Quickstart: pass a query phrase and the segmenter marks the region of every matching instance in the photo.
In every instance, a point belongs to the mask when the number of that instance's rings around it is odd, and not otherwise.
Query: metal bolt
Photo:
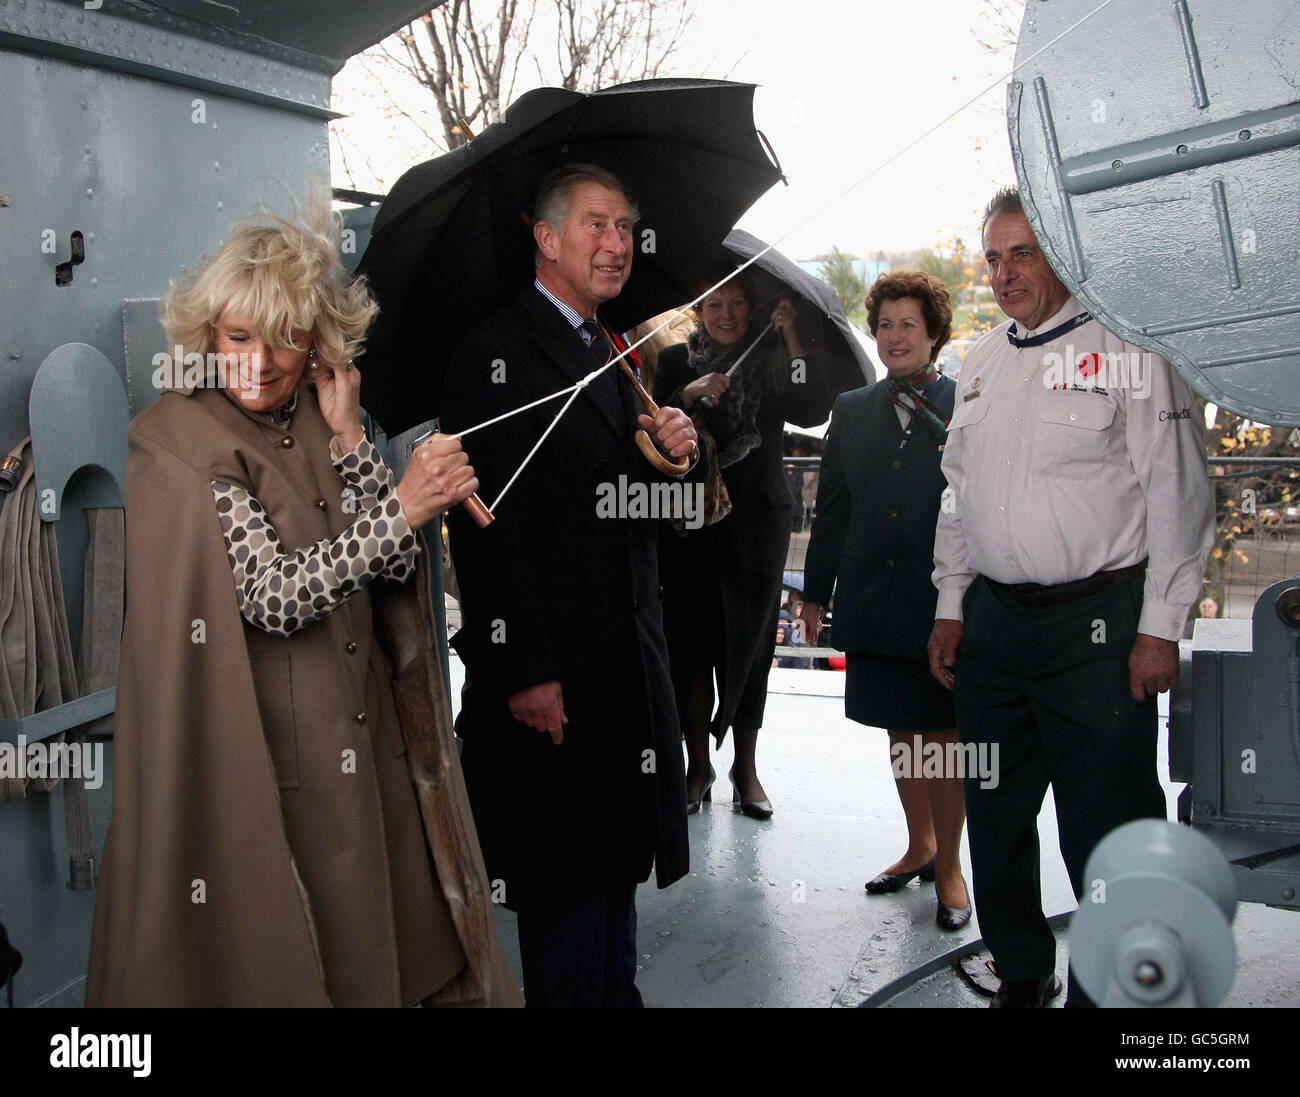
[[[1187,155],[1189,150],[1187,144],[1180,144],[1176,150],[1177,154],[1182,155]]]
[[[1112,168],[1116,171],[1121,171],[1124,167],[1122,160],[1117,159],[1112,162]]]
[[[1164,976],[1160,966],[1149,960],[1139,962],[1134,971],[1134,978],[1137,983],[1145,987],[1154,987],[1163,982]]]
[[[1279,616],[1286,625],[1300,625],[1300,588],[1291,588],[1281,594],[1275,604]]]
[[[1281,897],[1285,900],[1290,901],[1295,899],[1295,888],[1288,886],[1282,888]]]
[[[1244,129],[1239,132],[1239,139],[1242,141],[1246,141],[1250,139],[1251,133],[1249,129]]]

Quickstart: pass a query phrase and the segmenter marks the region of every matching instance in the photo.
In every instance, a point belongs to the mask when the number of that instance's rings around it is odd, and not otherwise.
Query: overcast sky
[[[740,225],[795,258],[807,258],[836,246],[863,255],[931,246],[958,233],[977,243],[978,212],[994,188],[1014,179],[1004,119],[1005,75],[1013,63],[1010,49],[996,56],[980,46],[993,32],[982,0],[803,0],[795,5],[786,0],[697,0],[693,35],[676,57],[674,75],[728,78],[758,84],[754,117],[774,147],[791,185],[774,187],[743,219]],[[345,157],[358,187],[386,191],[406,168],[430,156],[429,148],[411,123],[385,116],[384,104],[397,93],[410,114],[432,101],[427,92],[402,93],[391,76],[378,83],[371,64],[354,58],[335,81],[335,107],[351,116],[337,125],[332,147],[336,185],[348,185],[341,161]],[[953,114],[954,118],[900,157],[883,166],[920,135]],[[961,106],[995,82],[977,105]]]

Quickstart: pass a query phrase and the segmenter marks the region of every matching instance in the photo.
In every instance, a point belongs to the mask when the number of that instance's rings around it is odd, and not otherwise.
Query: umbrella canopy
[[[503,118],[461,148],[411,169],[396,184],[377,215],[371,241],[357,269],[368,276],[381,306],[363,366],[362,402],[392,435],[436,416],[446,364],[462,336],[512,298],[533,279],[531,208],[539,182],[553,169],[570,161],[595,163],[618,174],[642,214],[635,233],[635,256],[627,287],[602,312],[613,325],[624,329],[695,296],[697,280],[731,225],[781,176],[753,123],[753,86],[717,80],[647,80],[586,94],[548,88],[530,92],[511,105]]]
[[[842,309],[836,291],[827,283],[808,273],[776,249],[765,250],[769,246],[746,231],[737,229],[728,234],[723,245],[726,253],[745,262],[762,253],[746,272],[755,284],[755,309],[769,309],[780,297],[790,297],[799,312],[799,330],[807,349],[826,358],[836,392],[842,392],[875,382],[876,372],[871,358],[856,336]],[[767,316],[755,314],[755,322],[766,323]]]

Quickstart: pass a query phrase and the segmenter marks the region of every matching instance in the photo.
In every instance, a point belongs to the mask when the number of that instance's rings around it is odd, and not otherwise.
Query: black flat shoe
[[[1058,977],[1054,974],[1036,979],[1017,981],[1003,981],[990,1003],[990,1008],[1045,1008],[1047,1004],[1062,992],[1062,984]]]
[[[758,801],[742,801],[734,780],[729,772],[729,777],[732,781],[733,787],[733,811],[754,819],[763,820],[770,818],[775,812],[769,799]]]
[[[922,883],[932,883],[935,878],[935,856],[914,872],[897,874],[883,873],[866,883],[865,888],[868,894],[883,894],[895,892],[906,886],[914,878],[919,877]]]
[[[687,802],[686,814],[691,815],[700,812],[703,802],[711,802],[711,791],[716,778],[716,774],[711,765],[710,766],[708,779],[703,787],[699,798]]]
[[[969,923],[973,913],[969,888],[963,878],[963,883],[967,890],[968,902],[963,908],[954,908],[946,906],[940,900],[937,905],[936,924],[943,930],[951,931],[960,929]]]

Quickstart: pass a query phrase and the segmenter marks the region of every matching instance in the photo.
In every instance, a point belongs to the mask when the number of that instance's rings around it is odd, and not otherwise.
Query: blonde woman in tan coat
[[[127,479],[127,606],[118,690],[114,804],[97,907],[87,992],[90,1005],[308,1005],[519,1004],[519,993],[499,953],[488,888],[451,733],[427,582],[430,556],[419,529],[478,485],[458,442],[438,436],[417,450],[400,484],[363,433],[359,409],[360,372],[353,363],[376,308],[363,282],[348,280],[338,260],[336,221],[318,204],[300,225],[267,215],[238,225],[216,255],[169,290],[163,307],[167,340],[187,356],[159,399],[130,425]]]

